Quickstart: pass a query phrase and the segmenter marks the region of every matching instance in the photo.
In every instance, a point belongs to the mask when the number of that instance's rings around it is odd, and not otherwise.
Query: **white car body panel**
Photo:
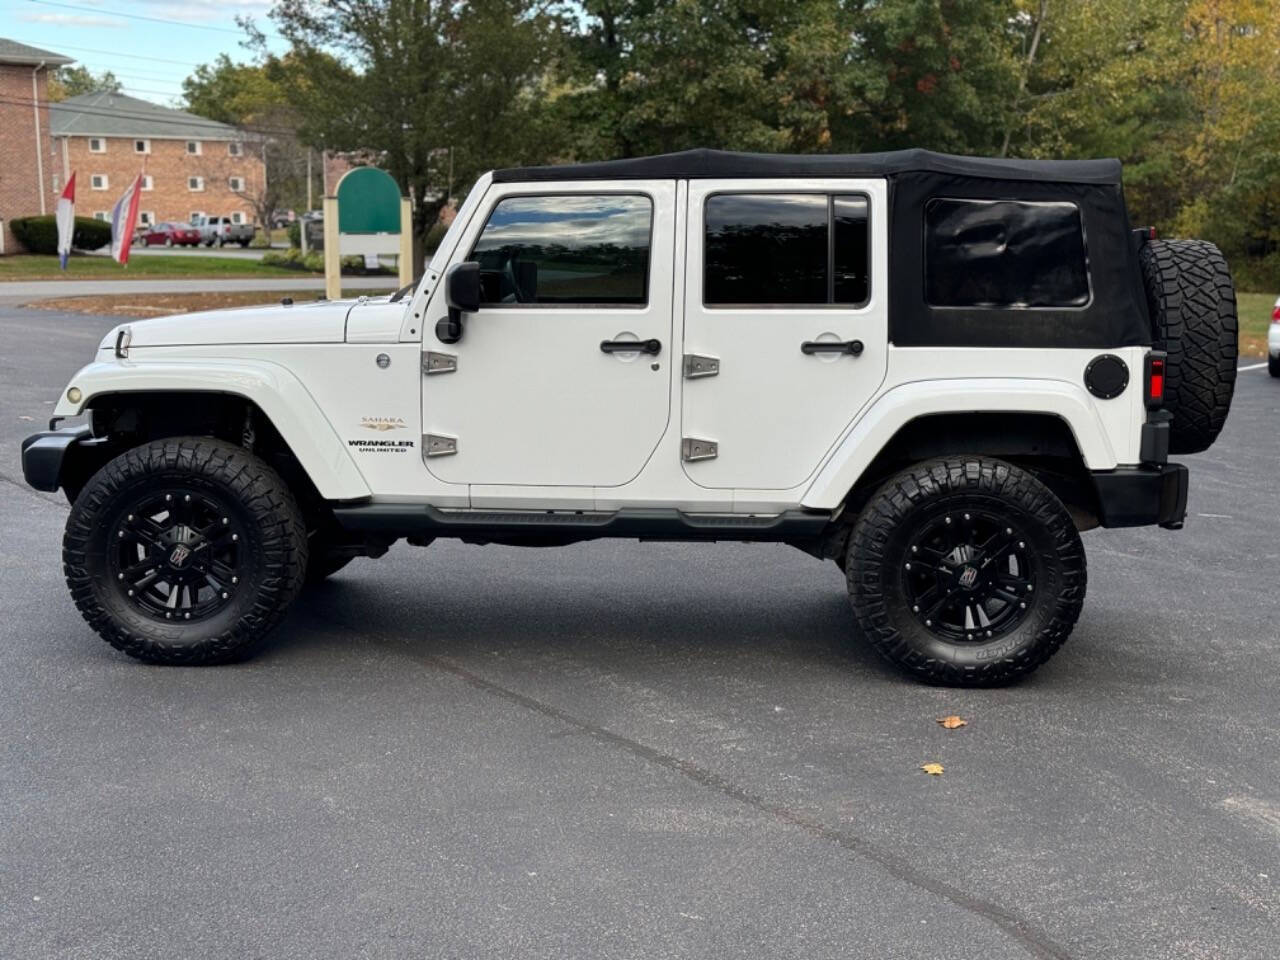
[[[296,374],[298,363],[291,353],[291,369],[263,358],[228,358],[187,350],[166,352],[153,348],[155,355],[139,359],[103,359],[85,366],[70,381],[83,394],[79,403],[72,403],[64,390],[53,414],[58,417],[77,417],[95,398],[114,393],[203,391],[239,395],[254,401],[286,440],[323,498],[340,500],[367,498],[372,492],[341,439],[335,433],[318,404]]]
[[[661,506],[695,512],[771,514],[797,507],[835,509],[893,433],[917,417],[940,413],[1002,411],[1051,414],[1067,423],[1090,470],[1137,463],[1144,412],[1140,384],[1145,349],[896,348],[887,342],[887,193],[884,180],[610,181],[496,184],[486,174],[468,196],[412,297],[217,311],[133,323],[127,359],[114,357],[115,330],[103,342],[103,351],[70,382],[84,394],[74,405],[63,394],[54,415],[73,417],[104,393],[150,391],[206,391],[241,395],[257,404],[280,432],[324,498],[515,510],[609,510]],[[648,305],[641,307],[490,307],[466,318],[461,342],[445,345],[433,333],[446,311],[443,280],[447,266],[464,258],[498,200],[511,194],[646,193],[654,202]],[[702,201],[714,191],[865,193],[870,199],[871,300],[859,309],[702,308]],[[1132,371],[1129,387],[1112,401],[1095,398],[1083,388],[1084,367],[1101,352],[1117,353]],[[598,342],[626,334],[662,340],[659,356],[602,354]],[[865,343],[862,357],[801,355],[800,342],[822,336]],[[720,376],[689,380],[680,375],[683,353],[716,355],[722,362]],[[717,459],[688,463],[681,458],[682,436],[704,436],[721,444]],[[423,459],[424,433],[458,437],[457,455]],[[426,351],[456,355],[456,373],[424,376]]]
[[[1273,319],[1268,328],[1268,349],[1269,357],[1275,359],[1280,359],[1280,324]],[[1276,302],[1273,307],[1273,316],[1280,311],[1280,298],[1277,298]]]

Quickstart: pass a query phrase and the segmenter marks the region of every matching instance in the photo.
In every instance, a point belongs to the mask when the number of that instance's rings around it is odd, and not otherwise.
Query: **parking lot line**
[[[1237,372],[1243,372],[1256,369],[1259,369],[1267,366],[1266,362],[1259,363],[1240,367],[1239,366]]]

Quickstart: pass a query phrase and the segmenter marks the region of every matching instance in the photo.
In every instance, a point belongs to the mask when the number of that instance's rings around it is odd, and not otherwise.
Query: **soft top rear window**
[[[935,307],[1004,308],[1083,308],[1090,303],[1089,272],[1083,224],[1079,208],[1073,202],[992,200],[932,198],[925,208],[925,274],[926,302]]]

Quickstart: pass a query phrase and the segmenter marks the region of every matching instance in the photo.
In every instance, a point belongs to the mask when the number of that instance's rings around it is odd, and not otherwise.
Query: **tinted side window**
[[[705,206],[704,301],[708,304],[819,304],[827,301],[828,199],[820,195],[732,195],[709,196]]]
[[[865,304],[868,293],[868,214],[866,197],[811,194],[720,194],[707,198],[705,209],[704,266],[704,303],[708,305],[750,305]]]
[[[989,201],[934,198],[927,203],[925,213],[925,278],[927,303],[937,307],[1036,308],[1084,307],[1091,300],[1083,223],[1077,205],[1069,202]]]
[[[507,197],[496,204],[470,256],[481,266],[481,299],[484,304],[617,304],[640,305],[646,304],[652,206],[648,197],[628,195],[598,196],[563,195]]]

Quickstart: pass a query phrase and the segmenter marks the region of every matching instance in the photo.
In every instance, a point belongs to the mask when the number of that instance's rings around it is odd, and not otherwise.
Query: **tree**
[[[74,96],[96,92],[120,93],[123,86],[111,71],[105,70],[98,74],[93,74],[85,66],[60,66],[50,75],[48,95],[50,101],[59,102]]]
[[[327,150],[373,153],[412,199],[416,263],[420,263],[422,244],[446,199],[483,170],[499,165],[538,162],[555,155],[559,134],[547,117],[548,83],[559,48],[563,19],[556,11],[532,0],[328,0],[278,0],[269,15],[291,50],[283,57],[267,56],[268,75],[283,88],[298,117],[303,141]]]
[[[301,207],[305,201],[307,148],[299,142],[297,134],[298,118],[286,95],[263,65],[235,63],[224,53],[214,63],[200,65],[183,83],[186,109],[200,116],[238,127],[244,132],[244,150],[261,159],[264,169],[264,182],[246,179],[245,188],[237,194],[251,204],[260,223],[268,226],[275,210],[284,206]]]

